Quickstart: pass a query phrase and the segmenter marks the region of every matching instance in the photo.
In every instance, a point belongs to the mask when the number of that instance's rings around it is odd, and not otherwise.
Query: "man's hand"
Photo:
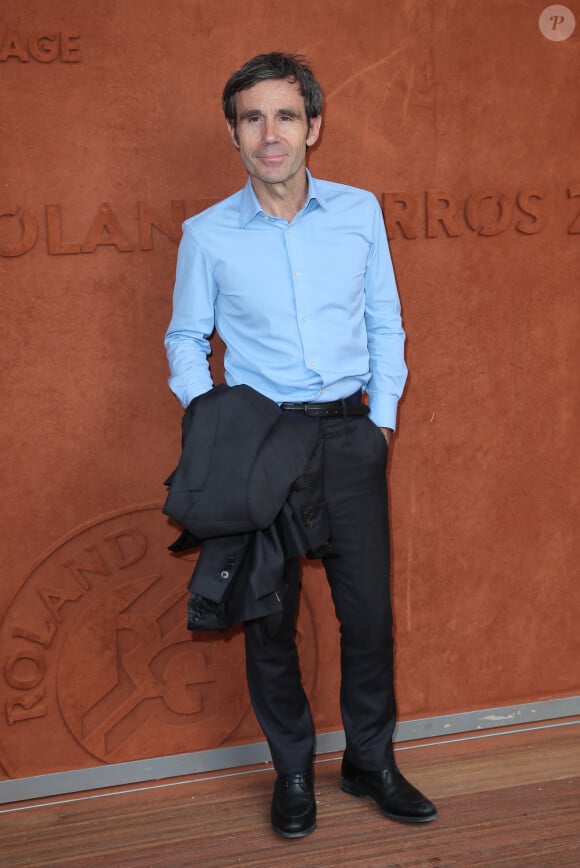
[[[392,429],[385,427],[381,427],[380,429],[385,439],[388,447],[390,444],[390,442],[393,431]]]

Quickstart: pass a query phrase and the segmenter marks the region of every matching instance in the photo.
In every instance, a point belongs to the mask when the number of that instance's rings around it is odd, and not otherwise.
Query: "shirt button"
[[[305,323],[309,322],[308,321],[308,317],[307,316],[303,316],[302,318],[302,322]]]
[[[295,277],[298,278],[302,275],[301,274],[299,271],[295,271],[294,274]]]
[[[288,227],[285,231],[287,235],[290,235],[291,233],[291,229],[289,228]]]
[[[313,359],[310,364],[311,364],[311,367],[315,368],[316,366],[316,359]]]

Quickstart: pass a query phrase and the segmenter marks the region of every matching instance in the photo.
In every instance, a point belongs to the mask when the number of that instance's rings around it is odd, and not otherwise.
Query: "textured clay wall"
[[[219,98],[227,74],[256,52],[275,49],[302,51],[311,58],[328,98],[323,140],[310,157],[314,174],[373,189],[383,203],[403,305],[411,374],[390,459],[399,705],[402,719],[578,694],[578,567],[578,266],[580,258],[580,170],[578,165],[580,32],[559,40],[542,35],[538,20],[547,3],[536,0],[318,0],[246,0],[102,0],[98,5],[62,0],[4,0],[0,14],[0,173],[2,576],[0,591],[0,760],[4,777],[15,777],[260,740],[244,685],[241,634],[193,637],[185,629],[185,589],[193,561],[174,558],[165,549],[177,533],[161,514],[164,479],[177,460],[181,411],[167,389],[162,339],[170,314],[174,264],[182,219],[242,186],[244,176],[220,115]],[[299,634],[305,675],[320,731],[339,729],[336,626],[323,574],[307,565]],[[560,37],[569,23],[546,17],[546,33]],[[220,379],[220,348],[216,345],[214,371]],[[568,3],[580,20],[578,0]]]

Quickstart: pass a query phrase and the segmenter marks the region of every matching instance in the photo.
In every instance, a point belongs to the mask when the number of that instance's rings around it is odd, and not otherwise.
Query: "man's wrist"
[[[389,444],[390,446],[390,441],[393,433],[393,429],[384,426],[380,426],[380,429],[384,436],[388,446]]]

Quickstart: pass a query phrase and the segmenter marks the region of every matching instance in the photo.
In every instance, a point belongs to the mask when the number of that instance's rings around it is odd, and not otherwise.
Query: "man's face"
[[[236,110],[237,124],[235,128],[228,122],[229,131],[235,146],[239,149],[242,162],[252,178],[264,184],[284,184],[296,177],[301,178],[305,164],[306,147],[314,144],[319,136],[321,117],[314,118],[308,126],[303,100],[298,83],[285,80],[266,80],[238,93],[236,97]]]

